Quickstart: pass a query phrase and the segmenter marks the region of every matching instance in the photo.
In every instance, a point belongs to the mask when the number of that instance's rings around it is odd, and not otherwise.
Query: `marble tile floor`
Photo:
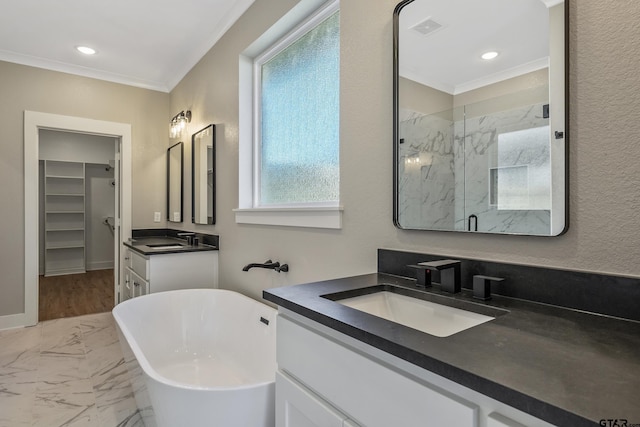
[[[121,350],[113,317],[108,311],[104,313],[45,321],[33,327],[0,331],[0,427],[121,427],[144,426],[137,410]]]

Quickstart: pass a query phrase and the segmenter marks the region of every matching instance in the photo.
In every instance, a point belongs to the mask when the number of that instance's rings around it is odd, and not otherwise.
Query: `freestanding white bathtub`
[[[236,292],[214,289],[190,289],[151,294],[126,301],[116,306],[113,311],[125,360],[127,365],[137,405],[147,427],[207,426],[216,427],[274,427],[275,369],[275,328],[276,310],[268,306]]]

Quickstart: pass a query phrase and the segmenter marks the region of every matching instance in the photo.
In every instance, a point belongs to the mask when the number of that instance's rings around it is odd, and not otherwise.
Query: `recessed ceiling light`
[[[86,55],[94,55],[96,52],[96,50],[92,48],[85,46],[77,46],[76,49],[80,52]]]
[[[498,56],[498,52],[494,51],[490,51],[481,55],[481,58],[485,60],[490,60],[495,58]]]

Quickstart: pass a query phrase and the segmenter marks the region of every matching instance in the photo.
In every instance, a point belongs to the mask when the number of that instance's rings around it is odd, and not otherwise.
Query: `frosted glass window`
[[[286,47],[260,65],[260,99],[259,103],[260,133],[258,160],[258,206],[276,205],[337,204],[339,195],[339,11],[334,13]]]

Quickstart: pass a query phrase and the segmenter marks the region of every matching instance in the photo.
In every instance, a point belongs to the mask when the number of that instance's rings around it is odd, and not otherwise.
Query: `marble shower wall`
[[[469,215],[477,215],[478,231],[532,234],[548,234],[550,230],[550,170],[549,119],[543,118],[543,102],[495,112],[482,113],[483,104],[467,106],[441,113],[429,115],[403,109],[400,114],[399,131],[402,142],[399,147],[399,167],[400,177],[398,185],[399,222],[403,228],[442,230],[467,230]]]
[[[478,231],[531,234],[550,234],[551,174],[549,135],[549,119],[543,118],[543,103],[482,115],[474,115],[473,106],[467,107],[463,138],[456,135],[456,163],[464,164],[464,175],[456,184],[456,198],[464,201],[464,209],[456,212],[465,216],[456,216],[456,229],[465,229],[469,215],[475,214],[478,218]]]
[[[437,229],[448,230],[452,229],[455,221],[454,215],[455,193],[455,165],[453,143],[453,122],[451,112],[444,115],[427,115],[403,109],[400,114],[399,129],[400,138],[404,141],[399,147],[399,181],[398,185],[399,197],[399,221],[403,228],[420,229]]]

